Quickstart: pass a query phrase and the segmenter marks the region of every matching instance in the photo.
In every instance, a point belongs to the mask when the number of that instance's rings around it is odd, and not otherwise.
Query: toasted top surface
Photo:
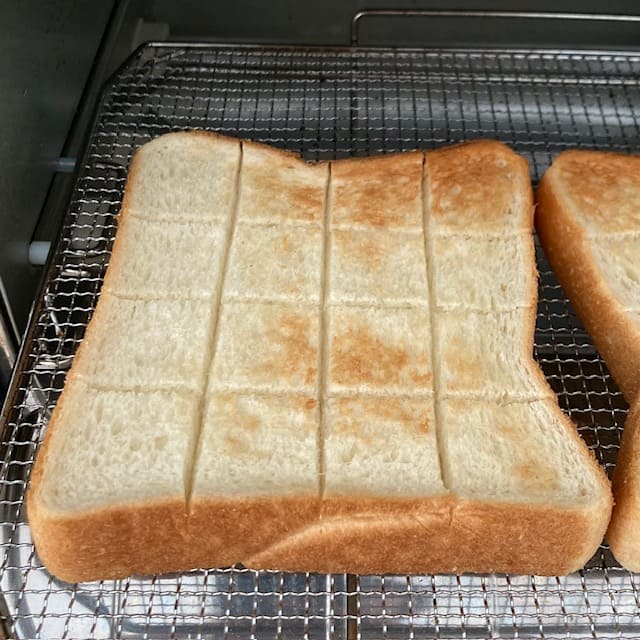
[[[328,168],[327,164],[312,165],[305,162],[296,155],[274,149],[265,145],[243,141],[242,178],[240,185],[238,216],[239,221],[259,220],[322,223],[324,212],[324,200]]]
[[[286,153],[260,145],[206,135],[171,134],[147,144],[135,158],[122,215],[184,224],[194,217],[219,229],[202,250],[210,252],[212,285],[195,299],[178,299],[177,274],[197,280],[190,255],[165,238],[150,246],[170,247],[176,263],[171,266],[172,287],[157,300],[138,299],[127,281],[113,281],[128,293],[109,292],[89,332],[78,367],[85,380],[100,385],[99,393],[146,393],[146,401],[159,401],[149,376],[164,375],[163,394],[177,388],[197,400],[194,421],[183,424],[184,458],[187,498],[243,496],[290,495],[291,491],[317,497],[425,497],[452,492],[470,496],[463,478],[465,458],[472,460],[502,404],[485,402],[461,434],[459,416],[441,411],[444,400],[480,407],[477,394],[487,389],[504,403],[547,398],[548,389],[533,372],[530,344],[535,311],[531,191],[525,161],[503,145],[485,140],[442,150],[309,165]],[[477,498],[558,504],[559,487],[541,482],[553,453],[533,445],[520,452],[522,468],[532,469],[533,484],[513,483],[508,445],[487,449]],[[558,454],[555,464],[582,466],[580,473],[593,479],[589,489],[598,492],[597,473],[578,438],[558,429],[571,455]],[[532,444],[540,440],[543,426],[532,407],[505,416],[518,423],[518,438],[533,429]],[[126,374],[90,363],[98,355],[120,361],[130,353],[135,363]],[[501,264],[507,277],[490,278],[484,263]],[[470,367],[482,376],[479,387],[467,383],[463,372]],[[135,243],[120,242],[118,252],[136,252]],[[119,264],[141,264],[117,255]],[[554,403],[546,413],[562,415]],[[162,370],[180,370],[178,379]],[[137,346],[127,345],[132,330]],[[525,378],[522,389],[513,378]]]
[[[569,198],[572,205],[572,212],[589,235],[635,231],[640,231],[640,156],[594,151],[570,150],[562,153],[555,159],[547,174],[561,194]]]
[[[330,197],[331,201],[331,221],[334,226],[374,228],[422,229],[421,176],[424,155],[420,151],[397,154],[359,159],[340,160],[331,163]]]
[[[156,138],[139,149],[130,168],[129,178],[122,208],[123,212],[159,220],[200,222],[216,220],[224,220],[235,196],[237,174],[240,160],[241,146],[238,140],[206,132],[176,132]]]
[[[194,493],[195,497],[210,496],[269,496],[273,494],[316,497],[318,493],[318,474],[316,448],[318,424],[318,402],[313,396],[215,392],[207,395],[201,442],[200,458],[203,462],[198,465],[194,481]]]
[[[42,500],[52,512],[79,511],[113,505],[175,498],[184,499],[184,469],[195,429],[198,401],[194,394],[179,392],[151,391],[145,392],[100,390],[72,377],[66,384],[64,394],[55,411],[55,437],[51,437],[47,452],[48,465],[47,481],[43,483]]]
[[[533,216],[533,199],[526,160],[501,143],[487,140],[481,140],[440,149],[426,154],[426,170],[429,183],[429,209],[440,230],[476,232],[480,234],[491,233],[506,234],[519,231],[531,231]]]

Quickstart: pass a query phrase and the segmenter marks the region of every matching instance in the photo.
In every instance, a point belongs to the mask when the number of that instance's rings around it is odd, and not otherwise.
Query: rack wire
[[[52,578],[39,562],[32,545],[24,507],[24,494],[37,447],[97,298],[108,261],[129,161],[136,147],[171,130],[201,128],[259,141],[292,150],[311,160],[433,147],[482,136],[502,140],[529,159],[535,183],[558,151],[578,147],[636,151],[640,142],[640,56],[623,53],[571,53],[526,51],[302,49],[199,45],[146,45],[135,54],[104,88],[73,194],[5,407],[0,466],[0,585],[3,597],[0,615],[11,637],[30,638],[486,638],[615,638],[640,636],[640,578],[618,567],[605,544],[582,571],[567,577],[488,575],[462,576],[370,576],[291,574],[249,571],[241,567],[71,585]],[[628,407],[571,308],[539,248],[540,291],[534,353],[561,403],[608,472],[612,472]]]

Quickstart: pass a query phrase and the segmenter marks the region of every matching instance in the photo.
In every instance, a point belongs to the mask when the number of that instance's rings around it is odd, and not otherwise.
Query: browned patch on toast
[[[637,201],[640,194],[640,156],[595,151],[569,150],[560,154],[553,164],[551,170],[566,191],[581,216],[592,221],[603,231],[621,231],[640,230],[640,206]]]
[[[357,159],[338,160],[332,163],[331,174],[331,188],[332,192],[331,205],[333,222],[337,224],[348,224],[363,225],[381,228],[390,227],[421,227],[422,223],[421,185],[423,157],[422,152],[409,152],[407,153]]]
[[[530,461],[524,462],[515,466],[515,472],[523,489],[533,489],[534,491],[545,490],[552,488],[556,488],[561,489],[558,481],[559,479],[554,468],[543,460],[537,460],[535,463]]]
[[[240,215],[255,216],[274,216],[286,219],[319,222],[323,218],[326,181],[328,169],[326,164],[319,163],[314,165],[308,164],[294,154],[265,145],[244,141],[243,145],[244,153],[243,180],[241,184]],[[305,171],[301,175],[301,167]]]
[[[450,384],[456,387],[462,387],[477,386],[482,380],[486,378],[487,370],[486,364],[481,354],[469,349],[469,341],[459,334],[455,334],[449,338],[443,350],[442,357],[451,378]]]
[[[461,231],[473,226],[486,231],[512,229],[531,229],[533,210],[532,196],[530,192],[527,162],[504,145],[494,141],[482,140],[445,148],[426,153],[426,173],[430,192],[429,206],[431,215],[442,223]],[[516,207],[514,197],[518,192],[529,201],[529,207]]]
[[[433,401],[429,398],[422,398],[414,399],[390,397],[361,396],[356,398],[335,398],[331,401],[336,409],[338,414],[333,422],[332,431],[337,434],[352,435],[358,436],[362,441],[369,441],[374,437],[366,426],[370,424],[383,422],[391,423],[411,435],[425,435],[429,433],[431,426],[428,412],[425,408],[426,404]]]
[[[255,367],[261,374],[266,372],[281,377],[285,377],[289,379],[302,379],[306,385],[312,384],[315,380],[317,373],[317,347],[313,340],[315,329],[312,325],[311,319],[289,310],[285,310],[275,318],[271,319],[266,328],[264,337],[266,342],[271,346],[264,359],[256,363]]]
[[[413,359],[403,346],[395,345],[386,342],[362,324],[350,326],[344,333],[333,337],[331,348],[331,374],[333,382],[345,386],[353,386],[361,384],[370,384],[375,386],[402,383],[405,376],[414,383],[424,386],[431,382],[432,375],[429,370],[430,364],[426,358],[417,356]]]
[[[385,246],[380,242],[382,233],[372,233],[362,232],[356,235],[351,231],[337,229],[332,232],[334,243],[342,246],[345,253],[348,257],[352,257],[371,271],[379,271],[384,265],[386,255]]]

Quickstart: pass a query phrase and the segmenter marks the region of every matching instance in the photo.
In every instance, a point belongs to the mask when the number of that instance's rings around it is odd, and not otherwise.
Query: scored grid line
[[[240,140],[238,164],[236,170],[233,200],[231,204],[231,214],[226,221],[227,227],[226,241],[223,247],[223,253],[220,263],[220,270],[215,295],[213,299],[213,311],[207,334],[210,340],[205,361],[204,377],[197,416],[197,428],[190,453],[190,458],[185,465],[185,485],[187,512],[191,504],[199,459],[204,433],[208,401],[209,381],[216,354],[219,335],[223,293],[227,272],[229,258],[239,209],[243,159],[243,144]]]
[[[446,440],[443,435],[443,416],[441,400],[441,374],[439,358],[440,350],[440,340],[438,322],[436,322],[436,279],[434,259],[434,239],[432,231],[430,206],[428,169],[426,160],[427,156],[423,152],[422,161],[421,186],[420,194],[422,211],[422,225],[424,248],[424,255],[427,283],[428,283],[429,321],[431,344],[431,365],[433,401],[436,443],[442,485],[447,493],[451,488],[451,478],[449,473]]]
[[[324,499],[326,480],[326,416],[328,408],[326,404],[330,361],[330,346],[329,342],[330,322],[328,301],[329,297],[331,254],[331,206],[332,202],[331,191],[332,165],[330,161],[327,165],[327,173],[323,204],[323,237],[322,260],[321,289],[319,323],[319,333],[320,337],[318,359],[318,406],[319,420],[317,436],[318,493],[320,501]]]

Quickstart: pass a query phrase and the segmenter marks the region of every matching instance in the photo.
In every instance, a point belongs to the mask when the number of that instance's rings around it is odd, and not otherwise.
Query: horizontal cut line
[[[493,315],[506,315],[512,312],[523,311],[527,310],[536,312],[537,304],[531,304],[515,305],[510,307],[498,308],[487,310],[484,309],[462,304],[458,305],[450,305],[444,306],[436,303],[435,311],[438,313],[460,313],[465,312],[469,314],[486,317]]]
[[[490,391],[485,391],[477,393],[463,392],[452,392],[450,391],[442,393],[440,397],[443,402],[450,400],[459,400],[473,402],[489,402],[502,405],[521,404],[528,404],[532,402],[555,400],[556,395],[550,387],[548,395],[533,395],[529,396],[525,395],[512,395],[508,392],[497,394]]]
[[[116,220],[124,220],[130,217],[149,225],[157,224],[159,226],[173,225],[180,226],[192,226],[201,227],[208,230],[212,229],[211,222],[219,222],[224,225],[226,220],[217,216],[214,218],[196,219],[184,218],[177,219],[169,218],[163,218],[153,215],[141,214],[133,212],[127,212],[125,213],[120,213],[116,216]],[[92,240],[90,237],[88,240]]]
[[[370,225],[362,224],[362,225],[346,223],[333,223],[331,226],[331,231],[337,230],[340,231],[350,231],[365,232],[385,234],[391,234],[407,236],[420,236],[420,229],[412,227],[403,227],[381,226]]]
[[[276,387],[270,387],[266,385],[262,386],[253,386],[241,384],[210,382],[205,394],[209,394],[219,392],[238,392],[254,394],[273,395],[300,395],[317,397],[317,389],[312,387],[302,387],[298,388],[284,387],[280,388]]]
[[[640,227],[636,230],[614,231],[587,231],[586,236],[589,242],[597,241],[596,243],[600,245],[603,244],[602,240],[634,240],[636,239],[640,241]]]
[[[312,300],[285,298],[280,299],[276,298],[264,298],[257,296],[245,296],[225,293],[221,303],[222,306],[229,304],[257,304],[269,306],[275,306],[300,307],[316,310],[320,299]]]
[[[428,308],[428,300],[415,299],[414,300],[391,302],[372,302],[364,300],[329,300],[327,306],[331,308],[368,308],[376,310],[386,310],[419,309]]]
[[[348,389],[329,389],[327,392],[327,398],[355,397],[360,396],[381,398],[386,397],[392,398],[433,397],[433,390],[416,390],[410,391],[398,390],[390,388],[379,389],[356,389],[350,388]]]
[[[168,214],[162,214],[150,215],[128,210],[124,213],[120,213],[119,215],[130,216],[145,221],[152,222],[158,222],[180,224],[200,224],[209,225],[213,222],[217,222],[220,223],[221,227],[225,227],[227,223],[225,219],[218,216],[202,215],[197,218],[192,218],[185,216],[181,216],[180,218],[174,217]]]
[[[212,384],[206,392],[207,396],[223,393],[229,393],[241,395],[273,396],[300,396],[317,398],[317,391],[313,390],[279,389],[263,387],[254,387],[247,385],[218,385]],[[326,391],[326,399],[334,399],[350,398],[355,399],[359,397],[372,398],[383,398],[428,399],[433,397],[433,391],[397,391],[385,389],[379,391],[370,389],[361,391],[347,389]]]
[[[284,217],[254,216],[243,216],[237,220],[237,226],[250,227],[255,227],[278,228],[284,226],[295,228],[314,229],[322,232],[322,225],[320,221],[294,220]]]
[[[282,297],[251,295],[238,294],[231,292],[226,292],[222,300],[222,304],[231,303],[257,303],[275,306],[283,304],[288,305],[295,305],[307,307],[315,309],[320,301],[319,297],[315,299],[311,298],[306,298]]]
[[[190,387],[182,386],[176,386],[175,384],[159,385],[131,385],[121,386],[99,383],[80,373],[75,373],[71,378],[71,371],[67,375],[67,381],[71,381],[75,380],[81,382],[92,389],[97,391],[121,393],[164,393],[172,395],[187,395],[196,398],[200,396],[201,390]],[[53,389],[57,391],[61,391],[61,389]]]
[[[164,300],[171,301],[190,301],[199,302],[211,300],[215,292],[212,290],[209,294],[197,295],[165,294],[162,295],[126,294],[112,288],[108,285],[104,285],[101,290],[101,294],[106,293],[119,299],[144,302],[147,301],[160,301]],[[87,293],[86,295],[94,295]]]
[[[523,237],[533,238],[533,231],[530,229],[506,229],[502,231],[483,230],[470,228],[466,228],[458,231],[455,224],[451,224],[441,223],[442,225],[439,229],[432,232],[432,238],[435,243],[440,239],[463,240],[480,240],[485,239],[489,241],[497,241],[503,239],[511,240],[512,239],[519,239]]]
[[[518,239],[524,237],[533,237],[533,230],[529,228],[525,229],[505,229],[504,231],[478,230],[477,231],[470,228],[465,228],[464,231],[453,231],[446,228],[433,231],[433,239],[436,241],[440,239],[462,240],[484,238],[490,241],[498,241],[504,239]]]

